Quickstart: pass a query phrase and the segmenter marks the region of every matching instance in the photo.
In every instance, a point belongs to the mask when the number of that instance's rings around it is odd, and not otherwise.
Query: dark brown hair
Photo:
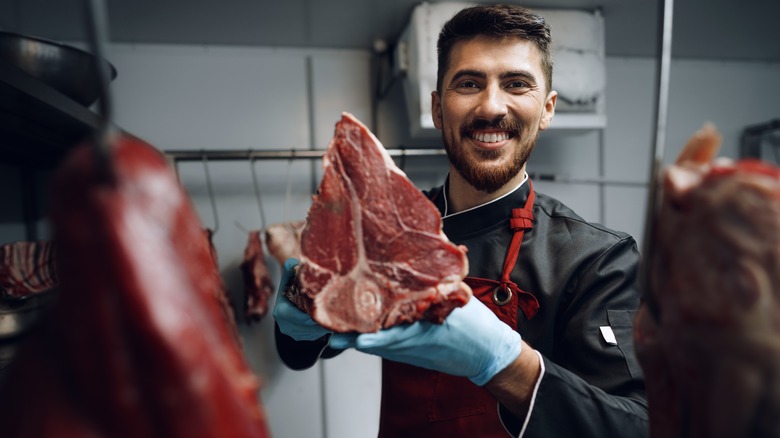
[[[438,54],[437,77],[437,92],[441,95],[443,77],[449,63],[452,48],[457,42],[473,38],[477,36],[486,36],[498,38],[511,37],[517,37],[534,43],[541,54],[542,70],[545,76],[545,83],[548,93],[551,89],[553,65],[551,35],[550,29],[544,18],[522,7],[510,5],[484,5],[466,8],[460,11],[444,25],[438,37],[437,50]]]

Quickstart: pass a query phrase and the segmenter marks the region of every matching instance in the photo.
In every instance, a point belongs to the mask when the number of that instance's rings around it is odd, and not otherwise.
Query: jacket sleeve
[[[543,357],[543,373],[533,396],[531,408],[526,419],[514,417],[505,409],[500,407],[501,418],[511,435],[527,438],[568,436],[587,437],[647,437],[649,429],[643,374],[634,353],[632,334],[633,316],[640,302],[637,279],[638,255],[634,239],[626,237],[597,256],[582,272],[558,313],[555,328],[555,346],[552,352]]]
[[[281,332],[277,323],[274,323],[274,332],[276,348],[280,358],[285,365],[294,370],[303,370],[309,368],[315,364],[319,358],[330,358],[338,355],[344,350],[329,349],[328,344],[330,335],[326,335],[316,340],[310,341],[297,341]]]

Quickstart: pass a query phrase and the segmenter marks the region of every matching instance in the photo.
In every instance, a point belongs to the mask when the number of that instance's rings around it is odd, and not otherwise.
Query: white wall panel
[[[303,53],[298,51],[251,48],[146,45],[140,46],[116,45],[109,54],[119,73],[112,86],[116,96],[116,118],[120,126],[143,137],[162,149],[276,149],[308,146],[306,83]]]

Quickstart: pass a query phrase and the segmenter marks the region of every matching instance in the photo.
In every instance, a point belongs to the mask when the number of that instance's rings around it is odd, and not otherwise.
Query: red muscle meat
[[[697,133],[682,152],[676,164],[665,168],[660,216],[657,220],[653,252],[648,255],[650,285],[647,298],[636,319],[634,333],[638,355],[646,376],[651,430],[653,438],[780,437],[780,286],[780,169],[755,160],[729,161],[715,158],[721,138],[711,125]]]
[[[51,219],[58,256],[59,289],[56,302],[37,330],[24,340],[0,390],[0,421],[3,437],[267,437],[268,431],[258,394],[259,384],[223,317],[216,293],[220,288],[208,242],[194,210],[161,153],[141,141],[123,134],[115,140],[110,158],[105,163],[95,157],[93,147],[85,144],[75,149],[54,177]]]
[[[370,332],[400,324],[424,319],[440,323],[454,308],[464,305],[471,295],[471,289],[462,281],[469,269],[465,249],[452,244],[442,232],[442,221],[437,209],[394,163],[377,138],[353,116],[345,113],[336,125],[335,134],[323,158],[323,177],[313,204],[309,210],[301,239],[301,259],[296,275],[298,285],[289,289],[291,300],[306,311],[323,326],[339,332]]]
[[[58,281],[56,270],[56,258],[51,243],[47,241],[22,241],[0,245],[0,297],[19,298],[25,298],[34,294],[44,292],[56,286]]]
[[[269,252],[277,261],[282,267],[288,258],[294,258],[299,259],[301,251],[300,244],[301,234],[306,221],[294,221],[290,222],[273,224],[267,227],[265,234]]]
[[[234,312],[231,303],[229,291],[222,278],[219,271],[219,263],[216,249],[213,243],[213,236],[214,232],[209,228],[205,228],[202,233],[206,239],[214,268],[206,271],[215,278],[211,280],[220,286],[212,291],[221,311],[222,316],[225,322],[229,327],[232,335],[239,344],[242,344]]]
[[[240,266],[243,277],[245,297],[245,318],[247,323],[258,322],[268,313],[268,299],[274,293],[274,288],[267,267],[262,242],[259,231],[250,231],[246,248],[244,254],[244,259]]]

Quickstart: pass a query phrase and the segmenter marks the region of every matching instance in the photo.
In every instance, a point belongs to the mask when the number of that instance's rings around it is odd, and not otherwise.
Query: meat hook
[[[260,190],[256,173],[256,170],[254,165],[255,159],[250,157],[250,166],[253,183],[254,190],[259,210],[260,217],[261,223],[261,229],[264,229],[266,226],[266,219],[263,206],[262,204]]]
[[[294,147],[291,151],[290,157],[288,161],[288,165],[286,179],[285,203],[284,212],[285,221],[288,222],[290,219],[291,190],[291,177],[292,163],[296,156],[296,151]]]
[[[105,4],[104,0],[87,0],[85,4],[88,40],[93,53],[93,62],[96,73],[99,92],[99,98],[98,107],[100,116],[93,134],[95,146],[94,150],[98,167],[103,172],[101,176],[112,182],[114,177],[109,163],[111,155],[111,149],[112,139],[115,134],[115,130],[113,126],[113,114],[112,101],[109,89],[110,80],[109,65],[104,61],[105,45],[108,33],[108,22]]]
[[[219,228],[219,220],[216,205],[215,197],[214,197],[210,174],[208,166],[208,162],[206,154],[202,150],[202,159],[208,192],[214,220],[214,226],[211,234],[216,234]]]

